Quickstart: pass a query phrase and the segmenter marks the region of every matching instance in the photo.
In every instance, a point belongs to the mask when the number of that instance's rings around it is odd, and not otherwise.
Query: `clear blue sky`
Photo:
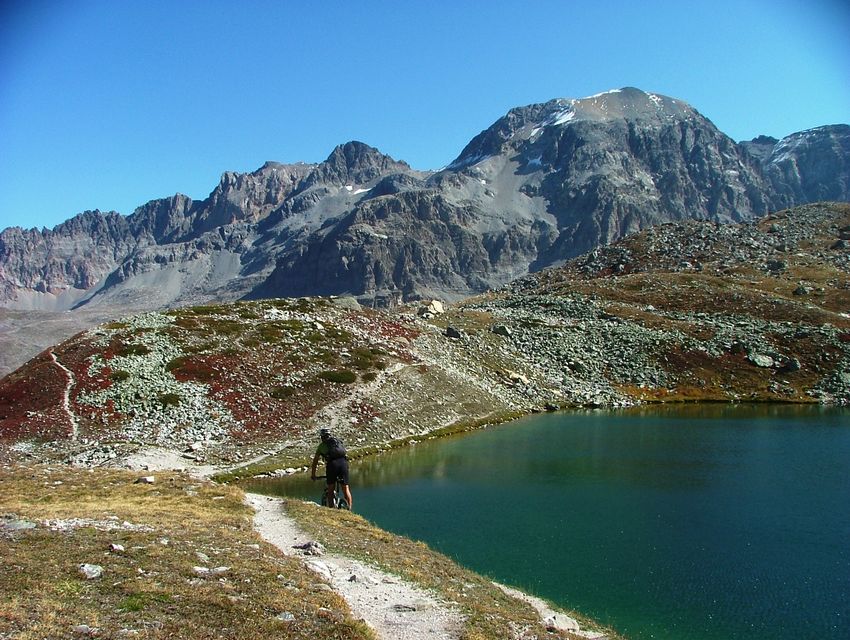
[[[147,200],[180,192],[198,199],[208,196],[224,170],[252,171],[267,160],[321,162],[337,144],[358,139],[420,169],[440,168],[452,160],[469,140],[511,108],[559,97],[581,97],[627,85],[686,100],[737,141],[764,133],[778,137],[823,124],[850,123],[850,3],[837,0],[517,1],[479,0],[318,1],[0,0],[0,229],[13,225],[51,227],[85,209],[115,210],[127,214]]]

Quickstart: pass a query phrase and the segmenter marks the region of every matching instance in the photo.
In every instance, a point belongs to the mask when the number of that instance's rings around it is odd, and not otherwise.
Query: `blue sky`
[[[224,170],[252,171],[267,160],[319,162],[339,143],[359,139],[421,170],[449,164],[469,140],[511,108],[559,97],[581,97],[627,85],[686,100],[737,141],[764,133],[778,137],[823,124],[850,123],[850,6],[838,0],[519,1],[482,0],[378,1],[180,1],[0,0],[0,226],[51,227],[86,209],[116,210],[127,215],[146,201],[180,192],[198,199],[208,196]]]

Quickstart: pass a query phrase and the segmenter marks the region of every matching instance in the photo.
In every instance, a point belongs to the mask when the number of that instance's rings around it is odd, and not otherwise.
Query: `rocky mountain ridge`
[[[685,102],[630,87],[578,100],[560,100],[514,109],[473,139],[449,167],[436,173],[418,172],[364,144],[353,142],[338,146],[322,164],[268,164],[251,173],[226,172],[208,198],[198,202],[180,194],[146,203],[129,216],[88,211],[51,230],[8,228],[0,234],[0,305],[14,309],[68,309],[85,305],[124,305],[134,300],[152,309],[213,299],[316,294],[353,295],[363,302],[383,305],[430,296],[455,299],[496,287],[524,274],[560,262],[654,224],[694,218],[726,222],[747,220],[768,212],[812,201],[850,199],[850,126],[836,125],[802,132],[778,141],[764,137],[738,145]]]

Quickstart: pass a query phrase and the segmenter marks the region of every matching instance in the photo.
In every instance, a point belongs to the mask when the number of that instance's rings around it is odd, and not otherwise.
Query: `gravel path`
[[[282,510],[281,499],[255,494],[247,494],[247,502],[255,509],[254,526],[267,541],[281,549],[286,555],[303,557],[305,564],[326,582],[347,601],[355,617],[363,619],[375,632],[378,638],[389,640],[454,640],[460,637],[464,622],[463,616],[438,600],[430,593],[387,573],[341,555],[327,553],[312,557],[294,546],[307,544],[311,539]]]
[[[72,388],[76,382],[73,372],[60,362],[54,352],[52,346],[49,350],[50,356],[54,364],[61,369],[62,369],[66,377],[66,384],[63,393],[63,409],[69,419],[71,426],[71,440],[76,443],[79,431],[77,418],[71,410],[70,403],[70,393]]]

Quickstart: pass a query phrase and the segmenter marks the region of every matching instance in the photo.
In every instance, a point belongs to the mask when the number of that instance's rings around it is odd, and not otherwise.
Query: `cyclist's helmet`
[[[331,433],[329,429],[325,428],[321,428],[319,433],[320,437],[323,441],[330,437]]]

